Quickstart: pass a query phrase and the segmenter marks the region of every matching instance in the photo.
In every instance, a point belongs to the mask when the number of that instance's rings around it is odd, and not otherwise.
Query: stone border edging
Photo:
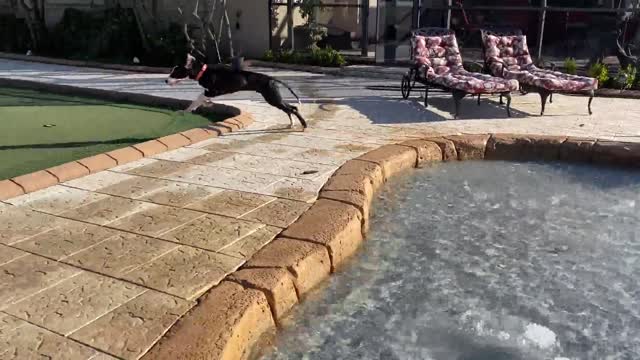
[[[443,161],[470,160],[543,160],[593,163],[640,167],[640,143],[629,143],[583,138],[503,134],[461,135],[410,140],[397,144],[383,146],[347,162],[336,171],[321,190],[317,201],[295,222],[259,251],[242,267],[200,298],[197,305],[177,322],[142,359],[219,359],[226,360],[245,359],[251,355],[263,334],[274,331],[282,318],[309,291],[325,280],[352,256],[366,238],[371,204],[375,194],[389,178],[408,169]]]
[[[5,200],[49,187],[63,182],[81,177],[167,151],[175,149],[244,128],[254,121],[252,115],[237,108],[221,104],[201,108],[200,112],[204,114],[222,114],[230,117],[220,122],[199,128],[195,128],[156,139],[95,155],[31,173],[0,181],[0,200]],[[146,95],[98,89],[86,88],[14,79],[0,78],[0,86],[43,91],[57,94],[88,97],[103,100],[140,105],[173,109],[184,109],[191,103],[190,101]]]

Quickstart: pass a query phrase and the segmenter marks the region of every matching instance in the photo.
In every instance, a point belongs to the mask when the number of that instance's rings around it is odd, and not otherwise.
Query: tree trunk
[[[138,8],[135,4],[132,10],[133,10],[134,15],[137,27],[142,44],[143,47],[145,51],[150,52],[151,48],[147,34],[145,30],[142,17]]]
[[[620,6],[624,4],[624,8],[629,11],[619,14],[618,19],[617,39],[616,43],[615,52],[622,68],[626,68],[629,64],[638,67],[639,63],[639,59],[631,53],[631,50],[640,38],[640,28],[636,29],[634,35],[627,37],[625,31],[630,20],[638,17],[638,11],[640,8],[640,0],[621,0],[619,4]],[[625,38],[630,38],[631,40],[627,43]]]
[[[24,12],[32,43],[33,51],[41,51],[46,50],[45,48],[47,43],[46,41],[48,33],[45,21],[44,0],[18,0],[17,3],[18,7]]]
[[[234,51],[232,37],[232,32],[227,9],[226,4],[226,0],[222,0],[222,5],[224,13],[223,14],[227,28],[227,34],[229,46],[230,56],[232,58],[234,58]]]

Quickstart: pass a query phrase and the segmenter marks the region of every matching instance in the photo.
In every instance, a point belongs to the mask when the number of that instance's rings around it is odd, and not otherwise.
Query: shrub
[[[50,33],[52,45],[50,55],[59,56],[75,59],[92,60],[107,60],[121,62],[130,62],[134,56],[140,56],[143,50],[133,10],[116,7],[100,11],[82,11],[71,8],[66,9],[61,22],[54,27]]]
[[[30,43],[31,41],[27,25],[23,19],[18,19],[14,14],[0,14],[0,51],[23,53],[24,54],[27,50],[31,48]]]
[[[152,66],[172,66],[184,63],[185,55],[188,51],[186,38],[184,36],[181,25],[174,23],[170,23],[166,30],[161,31],[155,36],[147,36],[151,47],[150,51],[142,56],[142,61],[145,65]]]
[[[608,82],[610,78],[608,69],[606,65],[600,62],[595,62],[597,63],[592,64],[588,70],[588,74],[589,76],[597,79],[599,83],[599,84],[604,85]]]
[[[292,64],[303,64],[327,67],[338,67],[346,64],[344,57],[336,50],[329,48],[316,48],[308,52],[303,52],[287,50],[276,52],[269,50],[264,54],[263,59],[264,61],[278,62]]]
[[[267,50],[264,55],[263,58],[264,62],[265,61],[273,62],[275,60],[275,56],[273,51],[271,50]]]
[[[629,65],[625,68],[620,68],[618,76],[618,81],[622,87],[622,89],[629,89],[634,86],[637,76],[637,68],[631,64],[627,64]]]
[[[464,69],[470,72],[475,72],[480,73],[484,72],[484,68],[483,64],[476,62],[468,61],[464,61],[463,64]]]
[[[342,66],[346,64],[344,57],[337,51],[333,49],[329,48],[324,48],[320,49],[313,49],[311,53],[311,59],[312,65],[325,66],[334,67],[338,67]]]
[[[276,61],[285,63],[294,64],[300,64],[304,63],[304,56],[299,52],[289,50],[287,51],[282,52],[276,57]]]
[[[577,73],[577,63],[575,59],[573,58],[566,58],[564,62],[564,65],[566,73],[573,75],[576,75]]]

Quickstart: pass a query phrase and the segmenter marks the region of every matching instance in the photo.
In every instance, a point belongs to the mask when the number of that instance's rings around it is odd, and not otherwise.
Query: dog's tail
[[[284,82],[278,79],[274,79],[276,78],[272,79],[276,82],[281,84],[289,90],[297,100],[297,101],[300,106],[302,105],[300,100],[296,93]]]

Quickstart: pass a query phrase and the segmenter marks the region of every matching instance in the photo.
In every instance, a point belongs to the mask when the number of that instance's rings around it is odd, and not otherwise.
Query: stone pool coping
[[[222,114],[230,117],[222,121],[203,127],[195,128],[141,143],[106,152],[23,175],[0,181],[0,200],[5,200],[49,187],[63,182],[81,177],[154,155],[242,129],[251,124],[254,120],[251,114],[235,107],[221,104],[216,104],[198,109],[203,115],[214,114]],[[0,86],[42,91],[63,95],[88,97],[108,101],[121,102],[138,105],[166,108],[178,110],[187,108],[192,101],[117,91],[76,87],[72,86],[15,79],[0,78]]]
[[[347,162],[337,170],[320,191],[317,201],[295,222],[259,251],[244,265],[199,299],[198,304],[178,321],[142,359],[244,359],[250,356],[263,336],[274,332],[283,316],[312,289],[324,281],[353,255],[366,238],[370,208],[375,195],[390,178],[411,168],[417,168],[440,162],[471,160],[505,160],[528,161],[533,160],[581,162],[632,167],[640,167],[640,144],[586,138],[505,134],[486,134],[482,135],[461,135],[427,138],[382,146]]]

